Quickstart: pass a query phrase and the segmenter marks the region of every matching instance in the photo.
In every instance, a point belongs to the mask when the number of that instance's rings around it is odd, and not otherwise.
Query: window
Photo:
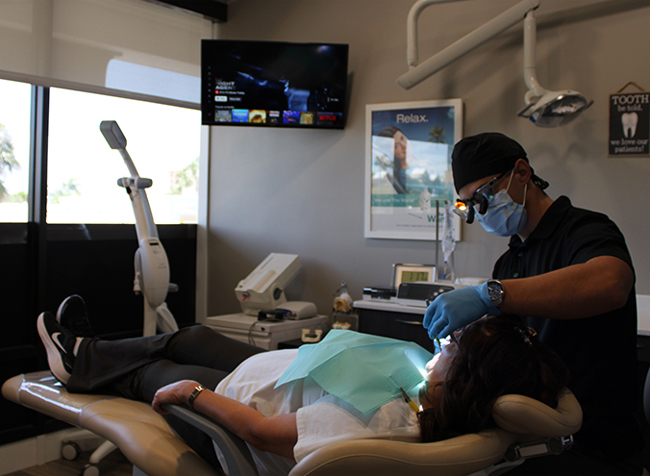
[[[101,120],[117,120],[128,141],[128,150],[141,176],[154,180],[148,194],[156,224],[172,224],[158,228],[179,291],[168,296],[167,304],[181,326],[193,322],[196,297],[196,225],[184,223],[196,222],[198,200],[196,182],[201,130],[199,108],[200,39],[212,37],[212,21],[141,0],[0,0],[0,261],[7,270],[0,278],[0,287],[6,296],[2,315],[12,316],[12,331],[0,336],[0,363],[6,376],[48,368],[34,325],[34,318],[45,309],[55,310],[63,297],[76,292],[83,295],[96,317],[96,332],[103,337],[123,338],[141,334],[142,298],[133,294],[134,213],[126,192],[117,186],[117,179],[130,174],[118,152],[110,149],[99,130]],[[0,445],[60,428],[54,421],[0,399],[0,414],[11,416],[0,420]],[[111,307],[102,306],[107,290],[121,306],[118,316]],[[71,88],[109,95],[74,92]],[[151,102],[174,104],[180,107],[158,105]]]
[[[102,95],[55,88],[51,88],[48,154],[48,189],[47,222],[51,224],[72,223],[103,223],[107,224],[134,223],[134,216],[130,201],[124,189],[117,185],[117,180],[130,174],[119,152],[110,148],[100,131],[100,123],[104,120],[116,120],[127,140],[127,149],[141,177],[153,179],[153,186],[146,190],[156,224],[196,223],[198,206],[198,161],[200,150],[200,111]]]
[[[27,199],[29,178],[30,122],[31,85],[12,81],[0,80],[0,126],[0,222],[7,223],[23,223],[28,221],[28,203]]]

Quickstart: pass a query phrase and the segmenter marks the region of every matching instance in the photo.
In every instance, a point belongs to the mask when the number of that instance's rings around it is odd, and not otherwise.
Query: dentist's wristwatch
[[[488,294],[490,299],[495,307],[499,310],[505,296],[505,290],[503,285],[500,280],[490,279],[487,283]]]

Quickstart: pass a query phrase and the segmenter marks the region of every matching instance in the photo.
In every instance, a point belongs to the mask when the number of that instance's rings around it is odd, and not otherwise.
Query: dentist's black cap
[[[452,169],[455,188],[457,192],[466,185],[490,175],[498,175],[513,168],[516,161],[520,158],[528,160],[526,151],[519,143],[503,134],[495,132],[488,132],[466,137],[457,143],[452,152]]]

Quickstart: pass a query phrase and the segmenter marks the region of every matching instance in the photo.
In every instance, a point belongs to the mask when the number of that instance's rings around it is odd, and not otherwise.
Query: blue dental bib
[[[400,387],[408,392],[424,380],[423,374],[426,364],[434,355],[415,343],[344,330],[331,330],[321,343],[301,346],[297,357],[280,378],[274,388],[309,376],[326,391],[349,403],[364,414],[372,412],[395,398],[402,397]]]

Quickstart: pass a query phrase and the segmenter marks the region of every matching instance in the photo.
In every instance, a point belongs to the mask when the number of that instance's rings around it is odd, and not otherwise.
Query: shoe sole
[[[46,349],[48,360],[48,364],[53,375],[61,382],[65,384],[70,376],[70,374],[66,371],[59,348],[56,345],[52,340],[44,322],[43,312],[38,316],[37,327],[39,335]]]

